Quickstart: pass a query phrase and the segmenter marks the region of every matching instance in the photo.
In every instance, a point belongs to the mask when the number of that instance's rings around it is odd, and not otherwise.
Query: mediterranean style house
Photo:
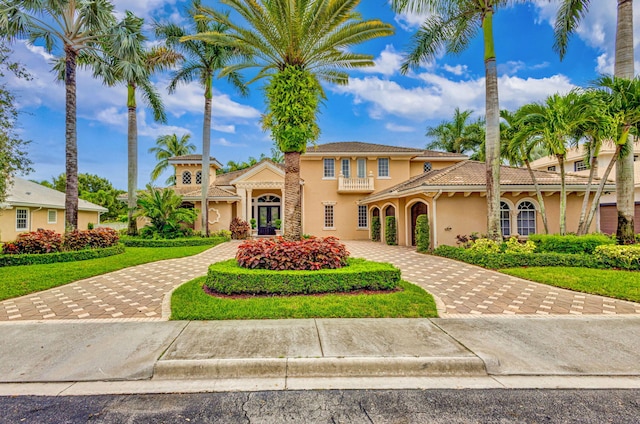
[[[14,177],[8,187],[8,192],[5,202],[0,204],[0,242],[14,241],[19,233],[34,231],[40,229],[52,230],[58,233],[65,233],[65,194],[58,191],[18,177]],[[78,207],[78,229],[86,229],[90,223],[95,224],[100,224],[100,214],[108,212],[107,208],[80,199]]]
[[[617,226],[616,194],[615,189],[604,192],[600,199],[599,216],[599,227],[600,231],[610,234],[616,233]],[[590,171],[588,167],[589,160],[586,156],[584,146],[567,150],[565,168],[567,172],[571,172],[577,175],[588,177]],[[636,142],[634,149],[635,204],[635,232],[640,234],[640,142]],[[597,164],[595,175],[602,177],[612,159],[615,152],[615,146],[611,144],[601,146],[602,147],[597,158]],[[533,169],[543,170],[553,172],[559,172],[559,166],[556,157],[544,157],[530,163]],[[615,180],[615,163],[608,178]]]
[[[484,163],[469,160],[465,155],[420,149],[356,142],[336,142],[310,147],[301,157],[300,173],[302,189],[302,224],[304,233],[317,236],[335,236],[342,239],[361,240],[370,239],[372,217],[380,217],[384,241],[384,217],[395,216],[397,225],[397,243],[401,245],[415,244],[413,237],[417,215],[426,214],[430,222],[432,246],[456,244],[456,235],[486,232],[486,180]],[[227,229],[234,216],[246,220],[256,219],[259,235],[275,234],[275,220],[283,219],[284,191],[284,170],[282,166],[266,159],[247,169],[216,175],[222,165],[212,157],[208,203],[210,232]],[[527,170],[503,166],[501,172],[501,224],[503,235],[525,236],[542,231],[542,222],[533,182]],[[186,205],[200,210],[202,155],[189,155],[169,159],[176,171],[176,185],[172,188],[182,196]],[[545,202],[550,232],[559,232],[560,177],[556,172],[535,171]],[[567,175],[567,231],[576,231],[587,180],[583,175]],[[609,182],[605,188],[611,192],[615,187]],[[194,230],[201,230],[197,220]],[[595,223],[592,231],[598,230]]]

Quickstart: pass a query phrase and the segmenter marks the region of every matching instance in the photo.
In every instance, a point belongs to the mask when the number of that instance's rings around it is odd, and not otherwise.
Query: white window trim
[[[30,212],[28,208],[16,208],[15,223],[16,231],[27,231],[29,230]],[[26,224],[25,228],[22,228],[18,227],[18,212],[21,211],[26,211]]]
[[[335,159],[329,158],[323,158],[323,180],[334,180],[336,179],[335,166]],[[325,175],[325,161],[330,161],[328,160],[333,161],[333,176],[329,176]]]
[[[334,201],[328,201],[326,202],[322,202],[323,206],[323,230],[326,230],[331,231],[336,230],[335,223],[335,205],[338,203]],[[326,206],[332,206],[333,208],[333,215],[332,219],[333,221],[333,225],[334,226],[330,227],[325,226],[326,222]]]
[[[54,209],[49,209],[47,212],[47,223],[50,224],[57,224],[57,219],[58,211]],[[50,220],[51,215],[51,211],[55,213],[54,217],[56,218],[52,221],[53,220]]]
[[[391,179],[390,172],[390,158],[378,158],[377,163],[377,169],[378,179]],[[380,175],[380,160],[382,159],[386,159],[387,161],[387,175]]]
[[[340,174],[345,178],[351,178],[351,161],[348,159],[344,158],[340,160]],[[344,173],[345,168],[344,166],[346,163],[347,167],[346,165],[347,174]]]
[[[356,174],[357,178],[366,178],[367,176],[367,159],[365,158],[357,158],[356,163]],[[359,168],[360,163],[364,163],[364,169],[363,167],[364,173],[363,177],[362,175],[361,177],[359,173],[360,169],[360,166]]]
[[[366,206],[358,205],[357,210],[357,230],[368,230],[369,228],[369,220],[370,222],[368,209]],[[365,208],[365,217],[367,225],[364,227],[360,226],[360,210],[361,206]]]

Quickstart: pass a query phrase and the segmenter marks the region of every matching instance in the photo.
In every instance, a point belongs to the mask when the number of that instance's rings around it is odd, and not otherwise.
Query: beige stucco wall
[[[236,215],[236,210],[235,203],[223,202],[209,202],[209,232],[216,232],[220,230],[229,230],[229,226],[232,220]],[[201,219],[201,214],[199,213],[194,225],[194,231],[199,232],[202,230]],[[196,209],[201,210],[201,202],[194,202]]]
[[[414,176],[422,174],[424,171],[424,162],[431,162],[432,166],[432,170],[436,170],[451,166],[459,162],[460,161],[436,161],[422,160],[420,161],[411,161],[410,166],[410,175]]]
[[[48,224],[48,211],[53,209],[28,208],[16,207],[17,208],[0,210],[0,241],[5,242],[15,240],[18,235],[23,232],[35,231],[40,228],[54,231],[58,233],[64,233],[65,229],[64,222],[64,210],[56,209],[56,223]],[[87,229],[89,223],[99,224],[99,216],[98,212],[78,211],[78,229],[83,230]],[[29,227],[27,231],[16,231],[16,209],[29,209],[28,222]]]
[[[201,166],[195,165],[175,165],[176,187],[193,187],[194,190],[200,187],[200,185],[195,183],[196,172],[201,170]],[[187,185],[182,184],[182,175],[185,170],[190,171],[192,175],[191,184]],[[210,184],[214,183],[216,175],[214,167],[210,167],[210,171],[209,176],[210,180]]]

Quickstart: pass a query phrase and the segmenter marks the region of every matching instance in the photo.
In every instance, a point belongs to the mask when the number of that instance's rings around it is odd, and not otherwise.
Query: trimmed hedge
[[[380,242],[381,240],[381,228],[380,217],[378,216],[374,216],[373,218],[372,216],[371,233],[371,237],[372,241],[376,242]]]
[[[204,246],[209,245],[214,246],[230,240],[228,238],[218,237],[203,238],[201,237],[168,239],[147,239],[131,237],[126,237],[122,236],[121,241],[126,247],[149,247],[153,248],[168,247]]]
[[[375,262],[352,258],[348,260],[348,266],[338,269],[329,269],[310,271],[277,271],[257,269],[249,269],[240,267],[234,259],[213,264],[209,268],[205,284],[209,289],[215,292],[225,294],[280,295],[327,293],[340,292],[348,292],[358,290],[391,290],[397,287],[400,281],[400,270],[391,264]]]
[[[595,250],[597,246],[604,245],[616,245],[616,239],[603,234],[590,234],[582,236],[572,235],[559,235],[531,234],[528,239],[536,244],[537,248],[537,252],[552,252],[570,254],[582,254],[580,253],[592,254]]]
[[[604,264],[610,267],[621,268],[628,270],[640,270],[640,245],[606,245],[602,246],[598,246],[595,251],[594,256]]]
[[[396,218],[393,216],[387,216],[385,219],[385,241],[387,245],[397,245],[397,233]]]
[[[415,231],[415,237],[417,249],[418,252],[425,252],[429,250],[430,246],[430,228],[428,218],[426,214],[422,214],[417,217]]]
[[[88,249],[76,251],[68,251],[45,254],[20,254],[4,255],[0,256],[0,267],[27,265],[46,264],[61,262],[69,262],[93,259],[117,255],[125,252],[125,246],[121,244],[109,247],[94,249]]]
[[[522,253],[518,254],[510,253],[486,253],[463,248],[443,245],[433,251],[434,255],[445,257],[488,268],[493,269],[520,267],[543,267],[554,266],[575,267],[598,268],[605,268],[608,267],[592,255],[580,254],[564,254],[551,252],[547,253]]]

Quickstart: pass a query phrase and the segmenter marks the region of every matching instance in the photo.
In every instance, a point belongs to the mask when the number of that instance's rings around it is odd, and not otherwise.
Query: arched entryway
[[[276,235],[276,226],[275,224],[276,220],[281,220],[281,198],[274,194],[268,194],[258,197],[256,202],[257,206],[256,211],[257,217],[256,217],[258,229],[258,235]]]
[[[410,234],[412,246],[416,246],[415,232],[417,219],[419,215],[427,215],[428,213],[427,206],[424,202],[418,201],[412,205],[410,210],[411,212],[411,232]]]

